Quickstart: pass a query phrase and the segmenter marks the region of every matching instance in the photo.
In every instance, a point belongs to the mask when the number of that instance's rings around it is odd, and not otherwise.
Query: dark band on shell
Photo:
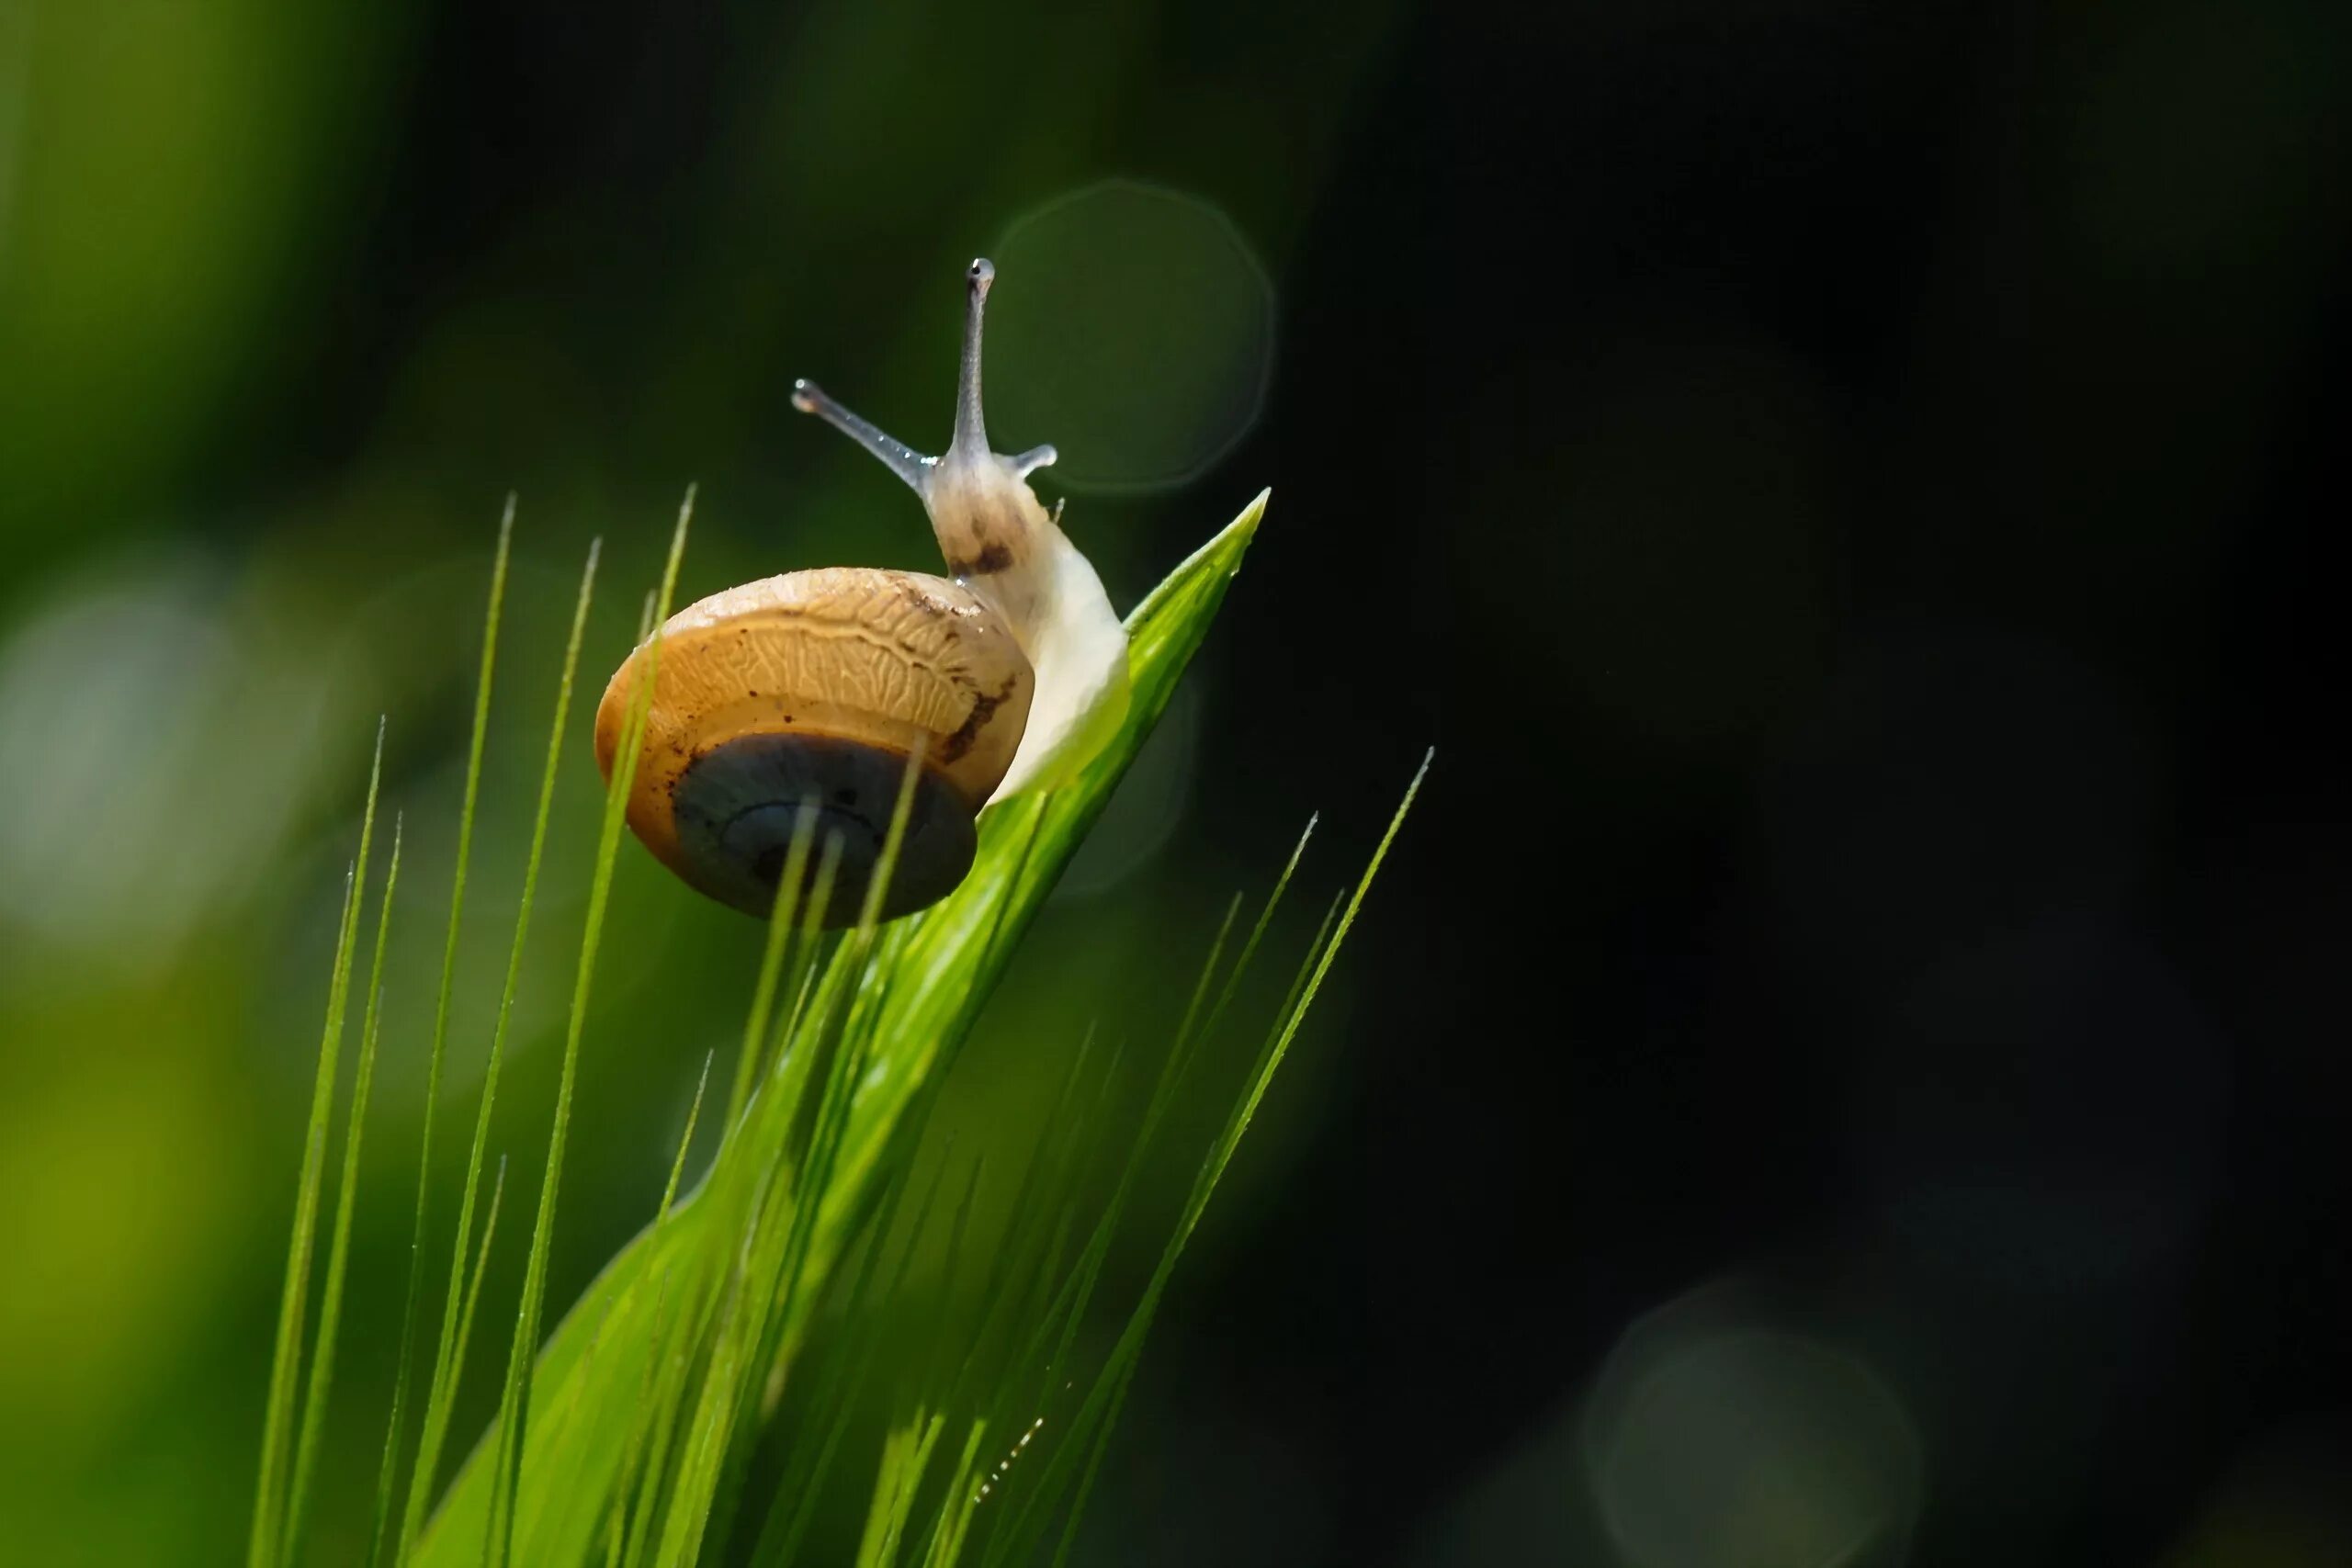
[[[802,884],[793,902],[805,914],[830,843],[837,859],[831,893],[819,923],[834,928],[854,922],[880,863],[908,764],[907,755],[854,740],[787,731],[739,737],[697,756],[681,776],[672,795],[679,852],[689,879],[704,893],[747,913],[765,919],[773,908],[796,831],[808,834]],[[924,907],[956,886],[969,870],[978,842],[970,809],[936,773],[925,768],[917,773],[908,822],[878,916],[885,919]]]

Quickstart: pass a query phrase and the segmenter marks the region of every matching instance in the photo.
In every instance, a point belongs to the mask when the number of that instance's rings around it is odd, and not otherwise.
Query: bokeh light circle
[[[1587,1474],[1603,1527],[1623,1562],[1652,1568],[1846,1568],[1904,1562],[1921,1490],[1919,1444],[1915,1427],[1894,1393],[1867,1364],[1838,1345],[1727,1307],[1718,1292],[1700,1292],[1636,1322],[1610,1355],[1583,1420]]]
[[[322,690],[322,665],[287,659],[226,604],[211,563],[193,557],[123,561],[66,589],[18,626],[0,632],[0,794],[11,806],[0,821],[0,942],[30,932],[119,969],[160,965],[185,930],[244,890],[284,843],[321,766],[311,729]]]
[[[1262,411],[1272,372],[1276,303],[1271,280],[1243,236],[1218,209],[1189,194],[1129,179],[1113,179],[1063,195],[1015,220],[991,253],[1002,281],[990,299],[988,396],[991,427],[1019,446],[1050,440],[1061,454],[1052,476],[1065,488],[1080,491],[1136,493],[1170,488],[1204,471],[1238,444]]]

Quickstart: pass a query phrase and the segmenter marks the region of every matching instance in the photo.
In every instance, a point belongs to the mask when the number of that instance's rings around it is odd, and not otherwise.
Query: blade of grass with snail
[[[857,967],[826,976],[867,1001],[872,1048],[821,1191],[805,1195],[819,1205],[808,1256],[783,1306],[787,1344],[839,1259],[845,1241],[881,1194],[887,1168],[913,1131],[908,1112],[957,1050],[1023,932],[1165,707],[1248,548],[1266,502],[1264,494],[1165,580],[1128,619],[1133,701],[1124,727],[1078,780],[1050,795],[1013,797],[985,814],[975,866],[958,891],[863,953],[839,948],[832,964]],[[759,1136],[735,1131],[697,1189],[658,1232],[642,1233],[592,1283],[539,1352],[534,1403],[569,1396],[575,1378],[586,1384],[581,1408],[611,1413],[553,1431],[526,1420],[514,1518],[514,1561],[555,1566],[590,1561],[628,1442],[629,1393],[641,1384],[654,1337],[656,1277],[703,1277],[702,1258],[738,1243],[735,1232],[709,1224],[718,1195],[752,1189],[783,1155],[788,1127],[764,1122]],[[490,1444],[469,1456],[414,1559],[434,1568],[476,1562],[491,1507],[496,1461]],[[583,1354],[599,1323],[606,1325],[593,1364]],[[763,1084],[785,1064],[762,1071]],[[758,1117],[758,1087],[749,1114]]]

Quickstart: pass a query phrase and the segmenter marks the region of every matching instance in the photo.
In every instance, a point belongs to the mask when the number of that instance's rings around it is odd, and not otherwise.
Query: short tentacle
[[[1054,464],[1057,460],[1058,451],[1052,444],[1044,444],[1008,458],[1015,476],[1024,479],[1036,469]]]

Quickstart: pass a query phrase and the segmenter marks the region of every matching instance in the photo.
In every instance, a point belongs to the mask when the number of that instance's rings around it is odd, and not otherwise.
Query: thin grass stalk
[[[436,1344],[416,1463],[405,1504],[395,1563],[405,1563],[414,1551],[437,1470],[453,1404],[456,1345],[450,1328],[461,1308],[460,1291],[498,1084],[542,862],[559,768],[568,739],[568,718],[602,543],[592,540],[582,572],[563,660],[507,965],[485,1067],[482,1094],[476,1119],[453,1241],[448,1292]]]
[[[1433,757],[1426,753],[1326,942],[1319,940],[1311,950],[1304,984],[1297,984],[1247,1082],[1244,1094],[1202,1167],[1182,1214],[1114,1350],[1110,1364],[1080,1414],[1080,1424],[1094,1427],[1086,1465],[1055,1559],[1055,1568],[1067,1560],[1107,1440],[1124,1402],[1136,1362],[1170,1276],[1290,1046],[1419,793]]]
[[[843,1299],[845,1308],[842,1354],[829,1358],[805,1408],[811,1412],[810,1427],[822,1435],[813,1449],[805,1437],[790,1450],[752,1554],[754,1563],[772,1565],[787,1562],[797,1553],[798,1540],[813,1515],[813,1500],[820,1495],[846,1422],[849,1404],[870,1360],[856,1351],[879,1339],[880,1303],[899,1292],[944,1170],[937,1168],[908,1230],[890,1288],[870,1295],[909,1175],[903,1166],[892,1173],[874,1223],[865,1229],[861,1256]]]
[[[647,1404],[660,1357],[646,1358],[628,1440],[629,1451],[608,1505],[612,1517],[608,1562],[616,1562],[622,1545],[627,1497],[637,1452],[651,1414]],[[669,1220],[708,1083],[712,1056],[708,1054],[654,1221],[657,1231]],[[661,1297],[666,1297],[668,1281],[666,1272],[656,1285]],[[657,1318],[661,1308],[657,1300]]]
[[[466,1285],[455,1327],[453,1368],[448,1392],[452,1398],[461,1380],[472,1328],[475,1322],[501,1206],[507,1165],[506,1157],[502,1154],[496,1168],[477,1254],[471,1270],[459,1269]]]
[[[714,1355],[714,1370],[706,1386],[704,1438],[680,1488],[684,1509],[674,1512],[660,1562],[670,1568],[693,1560],[714,1514],[730,1510],[747,1453],[728,1441],[750,1413],[762,1380],[757,1370],[771,1364],[786,1324],[776,1303],[790,1301],[814,1231],[818,1196],[827,1190],[870,1038],[870,1012],[858,1008],[868,989],[859,986],[834,1051],[799,1179],[791,1181],[780,1164],[775,1174],[777,1192],[753,1227],[754,1249],[743,1273],[745,1282],[761,1284],[746,1311],[730,1310],[724,1355]],[[853,950],[871,948],[877,917],[902,844],[922,760],[920,747],[910,759],[876,869],[863,898]],[[785,1215],[779,1256],[771,1216]],[[829,1009],[818,1014],[820,1028],[831,1021]]]
[[[1319,820],[1319,812],[1309,817],[1291,853],[1258,916],[1241,951],[1202,1029],[1203,1037],[1212,1036],[1225,1015],[1242,979],[1247,973],[1296,872]]]
[[[657,626],[673,599],[693,512],[695,491],[690,486],[680,508],[663,572],[655,618],[657,628],[646,645],[646,662],[635,687],[607,792],[562,1057],[552,1130],[500,1417],[504,1453],[499,1471],[504,1489],[503,1504],[492,1509],[490,1566],[500,1568],[511,1556],[514,1488],[519,1485],[523,1429],[527,1419],[546,1275],[582,1042],[619,838],[658,672],[662,644]]]
[[[832,1055],[806,1162],[797,1181],[779,1165],[763,1186],[767,1196],[753,1204],[696,1404],[692,1440],[684,1454],[656,1560],[661,1568],[679,1568],[698,1551],[741,1402],[741,1373],[762,1332],[763,1300],[773,1298],[762,1286],[775,1274],[768,1265],[780,1214],[786,1258],[809,1206],[805,1197],[823,1189],[840,1116],[834,1108],[845,1098],[856,1056],[854,1042],[842,1040]]]
[[[347,876],[297,1196],[266,1404],[254,1510],[248,1548],[248,1568],[274,1568],[281,1549],[286,1502],[281,1473],[286,1468],[319,1205],[361,895],[370,848],[380,781],[385,725],[380,718],[361,826],[359,852]]]
[[[289,1565],[299,1559],[309,1494],[326,1415],[334,1374],[366,1114],[370,1100],[379,1038],[385,959],[401,863],[403,818],[396,815],[372,955],[354,1084],[345,1134],[345,1156],[302,1422],[298,1438],[283,1560]]]
[[[716,1054],[708,1051],[656,1213],[656,1227],[663,1224],[668,1217],[694,1137],[708,1085],[709,1070]],[[577,1419],[581,1413],[582,1398],[580,1385],[574,1384],[568,1389],[561,1407],[551,1416],[542,1417],[560,1428]],[[601,1345],[613,1314],[613,1304],[609,1300],[600,1319],[597,1337],[591,1345],[589,1353],[593,1356]]]
[[[810,798],[795,816],[795,827],[771,911],[762,961],[730,1089],[723,1127],[730,1134],[741,1117],[762,1059],[783,962],[794,923],[797,901],[813,834],[815,802]]]
[[[493,670],[517,499],[510,491],[503,512],[494,557],[458,822],[449,911],[428,1058],[409,1267],[385,1445],[369,1540],[368,1568],[378,1568],[386,1544],[403,1436],[424,1277],[424,1259],[436,1111],[440,1092],[466,885],[488,728]]]
[[[645,1358],[623,1459],[606,1506],[608,1517],[605,1568],[620,1568],[629,1517],[628,1504],[639,1461],[652,1416],[650,1404],[656,1373],[663,1359],[658,1353]],[[665,1268],[657,1273],[655,1280],[655,1346],[662,1342],[662,1329],[668,1300],[669,1272]]]
[[[1328,915],[1301,964],[1297,976],[1246,1082],[1245,1091],[1203,1163],[1180,1219],[1108,1361],[1069,1426],[1068,1441],[1010,1522],[991,1536],[982,1562],[989,1568],[1007,1560],[1035,1540],[1028,1529],[1067,1487],[1072,1465],[1083,1464],[1055,1559],[1057,1568],[1067,1558],[1143,1344],[1173,1269],[1286,1052],[1419,790],[1431,759],[1425,756],[1335,925]]]

